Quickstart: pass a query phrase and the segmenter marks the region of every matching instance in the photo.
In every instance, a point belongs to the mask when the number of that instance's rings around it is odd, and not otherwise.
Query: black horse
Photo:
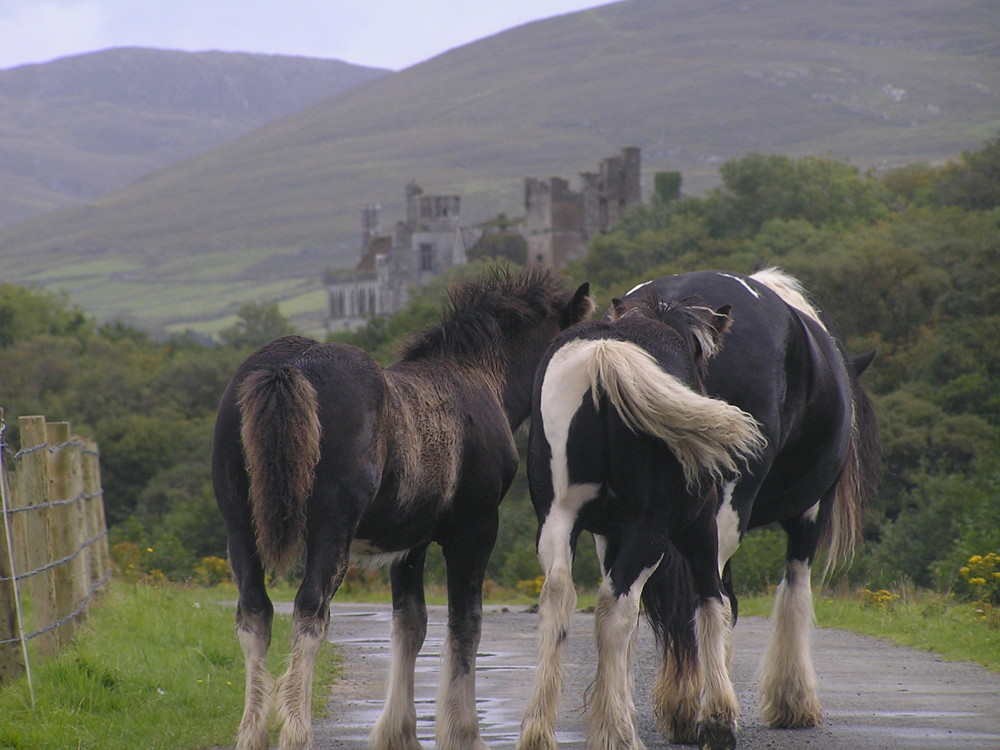
[[[282,726],[279,747],[289,750],[311,746],[311,680],[316,654],[329,626],[329,602],[343,580],[351,554],[377,555],[390,566],[393,599],[392,662],[386,706],[369,739],[374,748],[418,748],[413,690],[414,663],[427,631],[422,572],[428,544],[440,543],[446,560],[449,613],[436,725],[437,747],[458,750],[482,749],[475,704],[475,660],[480,635],[482,582],[497,531],[499,506],[519,463],[511,432],[529,416],[532,375],[549,342],[561,330],[585,318],[593,309],[586,284],[570,296],[551,272],[533,268],[516,275],[501,271],[452,287],[450,308],[440,326],[417,337],[396,364],[383,369],[361,349],[291,336],[267,344],[241,365],[220,401],[213,442],[213,484],[227,534],[230,561],[239,590],[235,627],[246,659],[246,703],[236,746],[242,750],[266,750],[272,687],[265,667],[273,610],[265,588],[265,570],[281,570],[304,548],[304,577],[295,599],[290,662],[274,691]]]
[[[562,685],[560,655],[575,600],[569,564],[580,531],[593,531],[604,573],[595,619],[599,665],[591,699],[589,745],[596,748],[639,748],[628,663],[641,599],[664,651],[653,699],[659,724],[670,740],[718,750],[734,747],[738,706],[727,666],[737,608],[730,581],[729,560],[747,529],[779,521],[788,536],[786,573],[775,600],[775,629],[762,668],[761,707],[764,718],[775,727],[814,726],[822,717],[808,643],[812,616],[810,572],[821,533],[830,538],[829,562],[850,557],[858,535],[862,502],[875,483],[879,441],[870,402],[856,380],[874,355],[848,360],[794,279],[773,269],[749,276],[718,272],[687,273],[647,282],[616,302],[606,321],[581,325],[557,338],[544,358],[536,379],[528,462],[529,480],[539,522],[539,556],[547,577],[540,599],[540,660],[534,692],[523,721],[520,748],[554,748],[555,705]]]

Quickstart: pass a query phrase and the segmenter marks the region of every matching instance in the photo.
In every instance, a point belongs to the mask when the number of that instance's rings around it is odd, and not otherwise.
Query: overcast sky
[[[344,60],[353,63],[399,70],[448,50],[521,24],[606,3],[584,0],[0,0],[0,69],[118,46],[137,46],[194,51],[217,50],[296,55]]]

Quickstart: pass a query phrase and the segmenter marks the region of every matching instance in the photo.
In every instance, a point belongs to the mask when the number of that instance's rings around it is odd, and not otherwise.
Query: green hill
[[[193,53],[135,48],[117,48],[0,71],[0,226],[60,207],[82,203],[122,188],[146,174],[191,157],[330,96],[382,75],[387,72],[332,60],[216,52]]]
[[[146,178],[90,205],[55,211],[0,232],[0,273],[6,280],[31,281],[67,289],[88,312],[104,317],[125,317],[144,325],[216,329],[246,301],[290,300],[285,314],[320,310],[319,272],[328,265],[350,265],[358,249],[360,208],[379,201],[387,223],[402,215],[403,185],[414,178],[428,191],[461,193],[466,221],[522,213],[522,179],[592,170],[600,159],[628,144],[641,147],[647,190],[654,170],[680,170],[688,193],[714,185],[718,164],[748,151],[844,157],[863,168],[881,168],[924,160],[939,162],[979,147],[1000,129],[1000,6],[990,0],[743,0],[631,0],[520,27],[460,48],[394,75],[381,77]]]

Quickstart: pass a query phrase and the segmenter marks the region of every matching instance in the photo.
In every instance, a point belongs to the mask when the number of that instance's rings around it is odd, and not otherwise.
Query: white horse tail
[[[822,320],[818,310],[808,299],[806,291],[800,281],[796,278],[776,267],[769,267],[751,275],[751,277],[766,286],[774,292],[787,304],[814,320],[823,330],[827,330],[827,326]]]
[[[599,407],[602,392],[630,429],[663,440],[681,464],[689,487],[696,485],[702,471],[706,471],[715,479],[738,473],[749,457],[759,454],[766,444],[755,419],[745,411],[724,401],[699,394],[675,377],[662,370],[649,352],[633,343],[611,339],[580,341],[587,351],[585,366],[595,407]]]

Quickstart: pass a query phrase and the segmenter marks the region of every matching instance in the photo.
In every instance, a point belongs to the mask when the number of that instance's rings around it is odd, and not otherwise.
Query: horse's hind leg
[[[278,681],[276,692],[279,719],[282,725],[279,746],[281,750],[304,750],[312,745],[311,709],[312,685],[315,662],[319,649],[326,637],[329,621],[329,599],[346,571],[348,556],[345,548],[344,553],[335,555],[336,565],[332,572],[325,564],[321,568],[308,562],[306,575],[296,595],[292,621],[292,637],[287,669]]]
[[[237,491],[232,490],[229,484],[219,483],[217,492],[227,531],[228,553],[231,567],[239,592],[235,618],[236,634],[244,655],[246,676],[244,712],[239,727],[236,746],[237,750],[268,750],[268,720],[271,704],[273,683],[266,667],[266,659],[271,637],[273,606],[266,592],[263,569],[257,552],[255,538],[246,506],[239,503]]]
[[[247,560],[245,565],[239,565],[230,542],[230,555],[234,569],[239,589],[239,599],[236,611],[236,633],[244,655],[246,675],[244,713],[240,724],[236,746],[237,750],[268,750],[268,719],[271,703],[273,682],[267,671],[266,660],[270,643],[273,607],[266,593],[263,570],[255,557]]]
[[[761,716],[771,727],[790,728],[812,727],[821,724],[822,714],[815,672],[811,656],[810,639],[814,616],[811,585],[811,564],[818,539],[817,504],[812,511],[783,524],[788,538],[785,575],[776,593],[772,616],[774,629],[761,666],[759,698]]]
[[[313,675],[316,657],[328,631],[330,600],[340,585],[348,568],[350,540],[356,527],[356,515],[338,504],[339,518],[332,509],[332,499],[339,496],[324,488],[318,472],[313,501],[310,505],[304,578],[295,597],[292,624],[292,639],[287,669],[278,682],[276,693],[281,728],[279,750],[304,750],[311,747],[312,737],[311,707]]]
[[[657,633],[662,656],[651,694],[653,710],[658,726],[669,742],[679,744],[695,744],[697,736],[697,725],[700,709],[701,675],[698,666],[694,628],[694,602],[687,569],[672,545],[668,545],[664,560],[647,583],[643,595],[647,618]]]
[[[638,736],[636,726],[636,710],[632,695],[633,681],[631,669],[631,656],[637,627],[641,594],[644,586],[659,564],[662,556],[657,550],[661,548],[656,539],[649,539],[639,534],[625,538],[610,564],[608,572],[599,590],[594,626],[597,651],[597,668],[591,697],[588,727],[588,747],[594,750],[639,750],[645,746]]]
[[[571,536],[577,510],[554,503],[541,528],[538,544],[539,557],[545,577],[538,604],[539,624],[539,651],[533,691],[523,718],[518,746],[519,750],[556,750],[555,726],[557,705],[563,686],[562,657],[577,599],[571,573],[572,563]]]
[[[696,527],[671,534],[671,540],[688,561],[692,581],[697,598],[694,620],[695,637],[701,678],[701,690],[697,737],[699,746],[713,750],[732,750],[735,746],[739,705],[728,669],[728,656],[731,652],[732,616],[727,597],[723,594],[719,566],[714,517],[703,519]]]
[[[683,744],[695,744],[697,740],[697,723],[700,706],[701,678],[696,658],[680,651],[674,642],[663,643],[663,656],[652,692],[652,701],[658,726],[670,743]]]
[[[385,707],[369,737],[369,746],[375,750],[418,750],[421,746],[416,735],[416,711],[414,701],[414,675],[416,659],[426,634],[427,614],[424,593],[423,577],[426,546],[411,551],[391,567],[391,574],[393,606],[392,633],[392,659]]]
[[[495,541],[499,522],[497,508],[479,508],[467,514],[456,514],[453,534],[442,546],[447,568],[448,619],[436,713],[436,747],[440,750],[488,750],[480,736],[476,703],[476,660],[482,626],[482,589],[487,563]]]

